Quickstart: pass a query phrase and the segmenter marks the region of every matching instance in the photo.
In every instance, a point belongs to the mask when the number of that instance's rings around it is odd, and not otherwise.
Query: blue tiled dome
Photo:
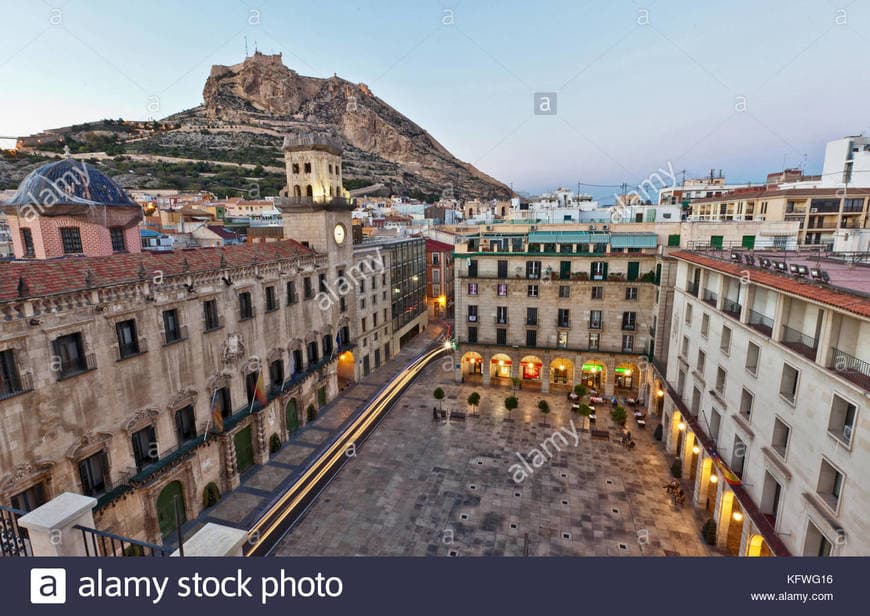
[[[15,195],[2,205],[21,206],[29,204],[45,206],[64,205],[96,205],[124,207],[138,207],[119,184],[94,167],[82,161],[67,158],[43,165],[32,172],[21,182]]]

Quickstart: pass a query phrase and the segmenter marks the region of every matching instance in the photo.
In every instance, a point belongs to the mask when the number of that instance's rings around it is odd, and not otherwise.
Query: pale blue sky
[[[520,190],[536,192],[560,185],[637,183],[668,163],[694,177],[722,167],[730,181],[761,180],[768,171],[801,164],[806,153],[808,171],[818,173],[825,141],[869,130],[870,66],[866,61],[870,34],[870,8],[865,1],[804,0],[658,1],[507,0],[317,1],[244,0],[136,3],[119,1],[65,0],[15,2],[1,0],[4,33],[0,45],[0,135],[18,135],[102,117],[146,118],[149,97],[158,96],[161,117],[200,104],[202,87],[212,64],[234,64],[244,57],[244,37],[263,52],[283,52],[285,64],[303,74],[328,76],[335,72],[351,81],[368,83],[374,93],[422,126],[456,155]],[[556,116],[532,116],[533,92],[558,92]],[[749,111],[734,110],[742,95]],[[611,189],[588,189],[605,196]]]

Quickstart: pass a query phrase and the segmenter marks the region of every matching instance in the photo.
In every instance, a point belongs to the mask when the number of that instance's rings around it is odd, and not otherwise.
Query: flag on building
[[[217,390],[213,396],[211,407],[211,419],[214,426],[214,432],[223,432],[223,416],[222,412],[223,410],[220,404],[218,404]]]
[[[254,390],[253,396],[255,400],[259,403],[261,408],[264,408],[268,402],[263,377],[263,371],[260,369]]]

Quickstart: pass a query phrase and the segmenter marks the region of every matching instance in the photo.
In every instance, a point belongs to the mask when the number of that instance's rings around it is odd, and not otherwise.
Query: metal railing
[[[18,518],[25,514],[26,512],[16,509],[0,506],[0,556],[5,557],[25,557],[32,556],[32,552],[28,535],[27,530],[18,525]]]
[[[688,282],[686,289],[688,293],[696,297],[698,296],[699,288],[699,284],[694,282]]]
[[[815,361],[818,344],[817,339],[787,326],[783,326],[783,332],[782,343],[792,349],[811,360]]]
[[[32,374],[28,373],[18,375],[16,380],[2,383],[2,388],[0,388],[0,400],[4,400],[15,396],[21,394],[33,391],[33,381]]]
[[[182,325],[176,330],[171,332],[167,331],[163,331],[163,345],[165,346],[188,339],[188,330],[187,325]]]
[[[769,337],[772,335],[774,323],[773,319],[758,312],[750,309],[749,314],[748,324],[758,331]]]
[[[722,307],[722,311],[736,318],[739,318],[741,313],[742,307],[738,302],[725,298],[727,299],[723,299]]]
[[[161,546],[125,537],[108,532],[86,527],[76,524],[73,528],[81,531],[83,543],[85,548],[86,556],[91,557],[165,557],[170,555],[170,551]]]
[[[224,319],[222,315],[218,315],[215,319],[211,324],[206,323],[203,331],[206,333],[216,331],[223,328],[225,324]]]
[[[718,294],[708,289],[704,289],[703,297],[703,301],[713,307],[716,307],[718,300]]]
[[[58,380],[63,380],[96,369],[96,357],[94,352],[85,355],[69,365],[62,365],[58,373]]]
[[[832,350],[831,368],[849,380],[865,388],[870,391],[870,363],[869,363],[833,347]]]
[[[148,350],[147,338],[141,337],[134,342],[118,345],[118,352],[117,357],[118,361],[134,357],[146,353]]]

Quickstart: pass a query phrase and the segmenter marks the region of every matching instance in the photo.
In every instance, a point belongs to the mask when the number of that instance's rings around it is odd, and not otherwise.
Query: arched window
[[[301,187],[298,185],[294,185],[293,192],[294,190],[294,196],[297,197],[301,197]]]
[[[313,189],[311,185],[309,183],[306,188],[306,196],[311,197],[313,197]]]

